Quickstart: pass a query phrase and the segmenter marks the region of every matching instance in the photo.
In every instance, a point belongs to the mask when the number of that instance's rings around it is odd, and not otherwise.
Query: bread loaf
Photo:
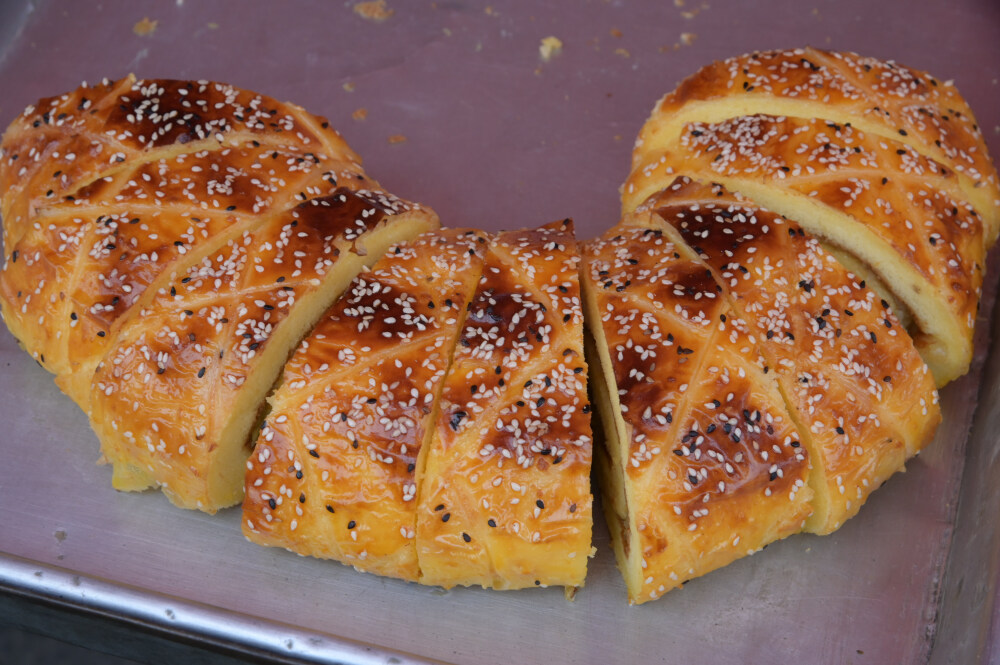
[[[433,212],[390,196],[364,174],[358,157],[323,120],[291,105],[216,82],[140,81],[130,77],[39,102],[14,121],[0,145],[0,181],[6,260],[0,276],[0,305],[9,329],[43,366],[56,374],[56,381],[90,416],[106,460],[114,464],[114,486],[127,491],[162,486],[177,504],[212,511],[241,501],[243,461],[249,453],[250,433],[263,400],[293,346],[361,268],[374,262],[389,245],[437,226]]]

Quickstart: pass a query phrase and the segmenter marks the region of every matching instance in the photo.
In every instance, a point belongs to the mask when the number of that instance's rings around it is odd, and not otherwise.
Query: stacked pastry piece
[[[986,250],[996,237],[998,214],[997,178],[970,110],[950,85],[892,63],[810,50],[743,56],[704,68],[659,102],[636,142],[632,172],[623,188],[624,220],[586,248],[584,280],[590,328],[605,381],[594,383],[608,444],[597,465],[616,553],[633,602],[645,602],[682,583],[798,530],[828,534],[857,512],[869,495],[929,441],[940,418],[936,388],[968,371]]]
[[[244,532],[252,541],[349,563],[362,570],[440,586],[475,585],[504,589],[545,585],[582,586],[591,549],[590,436],[576,245],[569,222],[490,236],[476,231],[436,231],[395,249],[369,272],[361,275],[303,343],[286,367],[283,383],[271,398],[272,408],[247,468]]]
[[[57,383],[89,414],[120,490],[161,486],[176,504],[213,511],[239,502],[242,495],[242,468],[259,407],[293,347],[358,271],[374,262],[390,244],[438,226],[433,212],[392,197],[362,173],[359,159],[325,121],[291,105],[214,82],[140,81],[128,77],[39,102],[19,116],[5,134],[0,154],[5,262],[0,277],[0,302],[6,324],[38,362],[55,374]]]

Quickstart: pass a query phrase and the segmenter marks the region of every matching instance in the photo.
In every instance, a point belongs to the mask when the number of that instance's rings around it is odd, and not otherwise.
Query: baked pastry
[[[330,308],[285,366],[282,384],[269,399],[271,409],[247,465],[242,531],[251,542],[351,564],[360,570],[417,582],[420,577],[416,545],[417,496],[444,377],[473,293],[480,278],[487,239],[481,232],[441,229],[395,247],[369,271],[358,276],[337,303]]]
[[[504,589],[545,585],[582,586],[591,547],[590,434],[577,266],[579,259],[569,222],[528,230],[490,236],[474,231],[442,230],[396,247],[369,272],[359,276],[292,357],[247,468],[243,531],[251,541],[352,564],[357,569],[437,586],[476,585]]]
[[[754,330],[743,321],[704,265],[680,255],[686,248],[677,246],[658,227],[618,226],[585,245],[583,279],[589,335],[588,355],[595,370],[592,389],[605,433],[605,445],[597,448],[595,465],[613,545],[632,603],[641,603],[790,534],[799,532],[812,509],[813,490],[808,486],[809,456],[766,362],[762,358]]]
[[[690,76],[658,102],[639,136],[633,158],[633,170],[654,161],[681,133],[689,122],[718,123],[735,117],[762,114],[805,119],[820,118],[842,126],[849,125],[863,133],[899,142],[955,172],[957,190],[950,189],[951,198],[968,200],[983,217],[988,247],[993,245],[1000,229],[1000,181],[973,113],[951,81],[943,82],[926,73],[896,63],[846,52],[831,52],[810,48],[757,52],[712,63]]]
[[[181,271],[302,200],[330,193],[338,187],[378,189],[362,172],[359,158],[325,122],[298,107],[219,83],[162,80],[144,81],[130,77],[40,101],[20,115],[5,132],[0,150],[0,214],[3,218],[5,262],[0,274],[0,306],[8,327],[34,359],[56,375],[56,382],[86,411],[93,371],[119,329],[164,283],[171,271]]]
[[[715,124],[689,123],[672,145],[650,164],[632,173],[623,194],[626,208],[631,209],[681,174],[722,185],[750,196],[757,203],[797,221],[807,230],[854,256],[873,271],[908,311],[914,325],[913,338],[940,386],[966,373],[972,358],[973,334],[985,264],[983,224],[974,207],[948,192],[955,173],[901,143],[824,120],[759,115],[734,118]]]
[[[708,267],[738,315],[747,323],[786,401],[812,462],[813,512],[805,526],[807,531],[824,534],[833,531],[859,510],[865,499],[931,439],[940,419],[938,395],[928,369],[885,300],[842,266],[797,224],[717,185],[706,186],[681,177],[666,190],[649,200],[629,221],[662,229],[681,242],[680,252]]]
[[[7,259],[0,275],[0,303],[7,326],[34,357],[56,375],[56,381],[90,416],[106,459],[114,465],[113,485],[131,491],[160,485],[178,505],[212,511],[241,501],[243,465],[256,416],[288,353],[358,271],[374,262],[389,245],[438,226],[434,212],[391,196],[362,172],[359,158],[323,120],[291,105],[218,83],[177,81],[138,81],[131,77],[40,102],[14,121],[0,145],[0,179]]]
[[[493,238],[486,255],[483,276],[474,295],[445,383],[418,493],[417,546],[422,583],[444,586],[479,585],[500,589],[561,585],[570,589],[583,586],[587,561],[591,554],[592,506],[590,479],[592,445],[587,384],[587,367],[583,353],[583,320],[578,279],[579,255],[571,224],[568,220],[534,230],[505,232]]]

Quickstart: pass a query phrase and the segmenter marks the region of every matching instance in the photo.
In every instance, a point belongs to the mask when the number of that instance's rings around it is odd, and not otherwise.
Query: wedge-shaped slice
[[[73,192],[99,178],[146,161],[246,144],[293,147],[312,153],[334,156],[359,164],[360,160],[328,123],[296,106],[226,84],[206,81],[138,80],[131,76],[115,81],[105,81],[95,86],[84,85],[68,94],[41,100],[28,108],[9,125],[0,147],[0,213],[4,218],[5,257],[10,255],[22,233],[33,227],[36,208]],[[229,173],[219,172],[220,184]]]
[[[868,134],[905,143],[919,153],[948,166],[959,175],[956,184],[963,194],[951,193],[956,198],[968,200],[984,218],[988,244],[992,245],[1000,228],[1000,184],[981,131],[969,106],[950,82],[940,82],[928,74],[895,63],[848,53],[829,52],[808,48],[795,50],[758,52],[713,63],[698,71],[659,101],[640,134],[634,155],[633,168],[652,161],[683,132],[689,122],[717,123],[743,115],[766,114],[810,119],[819,118],[844,125],[849,124]]]
[[[631,221],[665,229],[678,241],[678,251],[710,268],[738,316],[747,322],[768,364],[769,375],[775,375],[811,458],[810,484],[815,493],[814,510],[805,527],[813,533],[830,533],[859,511],[866,498],[930,440],[940,419],[938,398],[930,373],[885,301],[844,268],[797,225],[715,185],[707,186],[682,178],[651,200]]]
[[[541,585],[582,586],[591,549],[592,503],[589,480],[592,444],[586,387],[587,371],[582,349],[582,316],[578,277],[579,256],[569,220],[534,230],[502,233],[493,240],[443,389],[438,420],[427,455],[425,471],[418,491],[417,548],[422,583],[444,586],[467,585],[512,589]]]
[[[983,226],[975,210],[948,194],[944,185],[954,173],[900,143],[821,120],[748,116],[713,125],[694,123],[686,127],[683,137],[645,168],[633,172],[626,187],[626,208],[633,209],[648,195],[665,187],[680,173],[708,182],[719,182],[731,190],[746,194],[759,204],[797,221],[811,232],[854,255],[871,268],[910,311],[917,327],[913,339],[940,386],[965,373],[971,360],[973,331],[983,278],[984,262]]]
[[[812,491],[806,486],[809,460],[772,374],[767,374],[753,335],[733,311],[705,266],[682,258],[660,229],[618,226],[585,247],[583,272],[592,365],[601,364],[592,384],[605,434],[605,446],[598,448],[596,464],[613,545],[632,603],[641,603],[801,529],[811,510]]]
[[[121,332],[94,375],[91,422],[101,441],[103,454],[114,466],[114,484],[117,489],[137,490],[158,486],[179,506],[214,511],[242,500],[244,467],[250,444],[250,431],[283,364],[305,333],[364,266],[375,262],[392,243],[408,239],[437,226],[435,216],[397,200],[343,189],[323,198],[308,200],[253,232],[248,231],[186,271],[175,275]]]
[[[0,293],[7,325],[43,366],[55,373],[59,385],[86,411],[93,371],[124,322],[150,299],[146,288],[162,286],[171,271],[184,270],[233,239],[307,198],[332,193],[341,181],[353,189],[369,183],[354,164],[289,149],[246,146],[199,152],[139,164],[77,190],[71,200],[55,202],[37,212],[35,225],[22,236],[0,276]]]
[[[251,541],[355,565],[357,569],[414,581],[420,579],[416,550],[416,499],[438,397],[469,301],[480,278],[487,236],[474,231],[446,230],[427,233],[390,251],[371,271],[360,274],[344,295],[325,315],[285,367],[282,385],[269,400],[272,408],[247,466],[243,532]]]

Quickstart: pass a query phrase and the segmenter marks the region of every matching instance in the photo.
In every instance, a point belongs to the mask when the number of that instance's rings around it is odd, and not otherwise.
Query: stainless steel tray
[[[356,573],[347,567],[250,545],[240,535],[238,510],[211,516],[177,510],[158,494],[118,494],[110,488],[110,469],[95,465],[99,447],[83,416],[3,330],[0,341],[0,590],[173,636],[287,661],[507,663],[693,662],[856,663],[966,662],[1000,658],[996,578],[998,555],[997,432],[1000,356],[986,364],[998,263],[993,255],[972,372],[942,393],[946,421],[933,444],[871,499],[860,516],[829,537],[795,536],[645,606],[629,608],[601,522],[587,587],[568,603],[557,589],[499,593],[468,589],[442,591]],[[705,62],[751,50],[809,44],[894,58],[956,82],[977,113],[995,154],[1000,154],[1000,7],[994,0],[890,1],[633,2],[617,0],[564,3],[387,0],[395,15],[380,24],[354,14],[353,2],[293,1],[270,3],[193,0],[157,3],[42,1],[0,7],[0,124],[5,125],[27,104],[90,80],[126,75],[220,79],[299,103],[330,118],[390,190],[435,206],[446,224],[499,229],[575,217],[581,237],[591,237],[617,219],[617,187],[626,174],[632,140],[654,101]],[[537,47],[547,35],[563,40],[562,53],[544,63]],[[135,35],[134,25],[145,17],[158,22],[152,34]],[[351,119],[363,107],[368,119]]]

